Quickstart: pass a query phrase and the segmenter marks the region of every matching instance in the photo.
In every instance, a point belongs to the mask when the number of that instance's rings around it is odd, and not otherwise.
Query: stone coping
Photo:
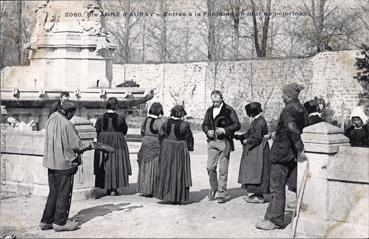
[[[334,180],[351,182],[369,184],[369,148],[356,147],[344,146],[340,146],[337,153],[333,158],[326,168],[328,173],[327,178],[329,180]]]
[[[321,122],[304,128],[302,133],[319,134],[325,135],[338,134],[342,134],[344,133],[343,129],[340,128],[326,122]]]

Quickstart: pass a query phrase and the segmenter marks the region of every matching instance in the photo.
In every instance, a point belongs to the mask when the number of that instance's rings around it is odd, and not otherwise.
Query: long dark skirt
[[[159,155],[160,149],[160,145],[158,137],[150,136],[143,136],[141,147],[138,153],[138,164],[139,168],[138,177],[138,192],[144,195],[153,195],[155,184],[156,177],[158,169]]]
[[[114,148],[116,152],[110,153],[104,153],[100,151],[95,151],[94,165],[95,181],[95,186],[108,190],[121,188],[125,187],[129,185],[129,175],[132,174],[127,144],[123,133],[117,132],[103,132],[99,134],[97,141],[106,144]]]
[[[246,189],[250,193],[254,193],[258,195],[269,194],[270,177],[270,173],[271,163],[269,157],[269,146],[267,140],[263,140],[263,142],[249,151],[245,147],[242,155],[238,181],[242,184],[242,188]]]
[[[162,143],[159,156],[159,174],[158,176],[154,194],[155,197],[164,201],[177,203],[184,202],[189,200],[189,189],[192,185],[191,171],[190,166],[190,155],[185,141],[181,141],[169,140],[165,139]]]

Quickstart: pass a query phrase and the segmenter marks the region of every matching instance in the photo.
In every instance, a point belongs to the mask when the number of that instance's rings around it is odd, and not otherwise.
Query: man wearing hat
[[[50,117],[52,113],[56,112],[61,109],[61,105],[65,102],[69,101],[69,96],[70,96],[68,91],[63,91],[60,93],[60,97],[59,100],[51,105],[50,108],[49,117]]]
[[[211,189],[208,197],[209,201],[215,199],[216,192],[219,192],[218,197],[218,203],[226,203],[226,198],[228,171],[230,152],[234,150],[233,140],[234,132],[241,128],[236,112],[232,107],[224,103],[222,93],[215,89],[211,94],[211,98],[213,105],[206,112],[202,126],[202,128],[208,139],[208,158],[207,167]],[[217,165],[219,165],[219,184],[217,177]]]
[[[292,83],[284,86],[282,90],[283,94],[282,98],[285,104],[285,107],[280,114],[275,134],[270,156],[271,164],[270,189],[271,193],[271,199],[263,220],[255,225],[257,228],[265,230],[271,230],[283,227],[284,225],[284,216],[286,196],[285,191],[286,183],[287,179],[293,170],[297,165],[296,158],[299,162],[306,160],[303,143],[301,139],[301,134],[307,120],[305,110],[298,98],[300,91],[304,89],[304,87],[296,83]]]
[[[69,231],[77,229],[78,223],[67,220],[71,203],[71,197],[73,186],[73,175],[78,171],[79,159],[78,154],[93,148],[91,144],[87,146],[83,146],[72,123],[69,120],[73,117],[76,110],[75,103],[67,101],[63,103],[58,111],[53,113],[47,121],[44,151],[43,164],[48,170],[49,193],[41,221],[40,226],[41,230],[47,230],[52,228],[56,231]]]

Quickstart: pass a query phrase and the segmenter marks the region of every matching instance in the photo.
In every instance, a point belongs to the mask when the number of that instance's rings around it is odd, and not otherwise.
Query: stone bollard
[[[302,200],[300,206],[300,212],[297,224],[296,233],[296,237],[324,237],[328,226],[328,192],[327,169],[328,166],[333,159],[340,146],[345,146],[349,145],[349,139],[343,135],[343,130],[326,122],[323,122],[304,128],[302,136],[308,161],[298,164],[298,194],[303,193]],[[305,173],[306,177],[306,184],[303,192],[300,192]]]
[[[82,163],[79,168],[74,178],[73,196],[72,199],[75,200],[80,200],[87,199],[95,197],[95,191],[94,184],[95,186],[94,165],[93,161],[94,159],[94,150],[86,151],[81,155],[82,159]],[[70,120],[74,125],[83,144],[88,144],[96,138],[96,131],[91,122],[84,118],[75,116]]]

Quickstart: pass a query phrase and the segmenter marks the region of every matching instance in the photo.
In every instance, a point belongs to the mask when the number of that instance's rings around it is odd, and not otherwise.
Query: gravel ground
[[[245,193],[237,182],[238,172],[241,154],[241,146],[236,143],[236,151],[231,154],[228,185],[229,191],[229,200],[224,204],[219,204],[215,201],[208,201],[207,196],[209,189],[206,167],[207,154],[205,137],[200,133],[195,133],[195,151],[191,155],[193,186],[190,190],[190,203],[185,205],[175,205],[163,204],[156,199],[141,197],[135,192],[137,175],[137,167],[136,158],[132,157],[133,174],[130,178],[131,185],[122,191],[120,196],[106,196],[98,199],[72,202],[70,217],[80,223],[79,229],[72,232],[41,231],[38,227],[46,199],[34,196],[28,197],[20,197],[9,195],[2,195],[0,210],[1,237],[14,235],[18,237],[57,238],[67,238],[74,237],[81,238],[132,237],[181,238],[285,238],[290,236],[291,225],[282,230],[266,231],[256,229],[254,224],[263,217],[268,204],[247,204],[243,199]],[[292,212],[287,212],[287,219],[292,217]],[[287,198],[292,198],[290,194]]]

